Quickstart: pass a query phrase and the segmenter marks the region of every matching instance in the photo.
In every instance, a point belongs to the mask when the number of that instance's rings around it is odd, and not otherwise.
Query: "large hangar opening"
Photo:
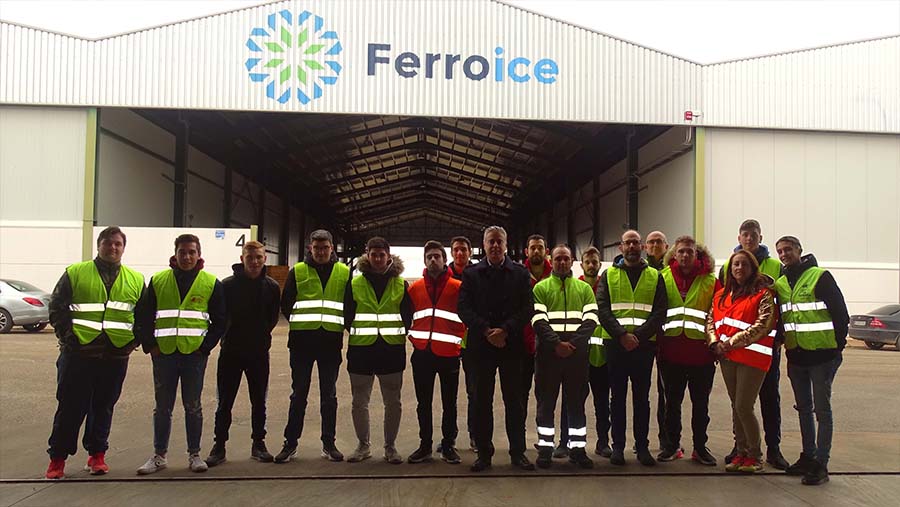
[[[116,223],[126,226],[257,227],[258,237],[268,245],[271,263],[292,264],[303,256],[303,239],[313,228],[324,227],[335,232],[343,259],[359,254],[367,238],[378,234],[401,246],[421,246],[428,238],[448,242],[452,236],[464,235],[477,240],[486,225],[500,224],[508,229],[510,255],[519,256],[529,233],[544,234],[550,243],[567,242],[578,252],[590,245],[606,247],[609,259],[622,228],[634,226],[690,231],[693,226],[694,161],[689,127],[464,118],[247,112],[195,110],[102,108],[99,112],[96,213],[97,224]],[[141,188],[136,201],[119,202],[124,188]]]

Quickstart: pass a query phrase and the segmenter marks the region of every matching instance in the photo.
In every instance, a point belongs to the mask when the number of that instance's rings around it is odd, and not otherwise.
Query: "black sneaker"
[[[801,481],[803,485],[820,485],[829,481],[829,477],[827,467],[817,461],[816,460],[803,477]]]
[[[274,458],[274,463],[285,463],[291,460],[295,456],[297,449],[297,445],[291,445],[287,444],[284,444],[282,449]]]
[[[610,458],[612,451],[610,447],[607,442],[602,442],[598,441],[595,448],[594,453],[604,458]]]
[[[780,470],[786,470],[789,466],[789,464],[783,456],[779,448],[769,449],[767,453],[766,462],[773,467]]]
[[[442,445],[441,448],[440,454],[443,461],[450,464],[457,464],[461,463],[461,458],[454,446],[448,445]]]
[[[810,456],[806,455],[805,453],[801,453],[799,459],[793,464],[786,468],[785,472],[789,475],[794,476],[803,476],[816,464],[816,460]]]
[[[208,467],[213,467],[226,462],[226,451],[225,444],[217,442],[214,445],[205,461]]]
[[[336,447],[334,443],[324,444],[323,445],[321,456],[326,459],[333,462],[340,462],[344,460],[344,456]]]
[[[492,467],[491,458],[487,457],[481,458],[483,457],[478,457],[475,462],[471,465],[470,470],[473,472],[481,472],[486,470]]]
[[[594,466],[594,462],[588,457],[586,452],[582,449],[570,451],[569,462],[576,465],[580,468],[585,469],[592,469]]]
[[[637,452],[637,458],[641,465],[646,466],[655,466],[657,461],[653,458],[648,449],[639,449]]]
[[[705,447],[699,448],[695,448],[691,456],[692,461],[708,466],[716,466],[717,462],[716,458],[710,453],[709,449]]]
[[[409,464],[414,464],[432,461],[432,453],[430,444],[426,445],[422,444],[417,450],[410,454],[407,460]]]
[[[623,451],[619,450],[612,450],[610,457],[610,464],[618,466],[624,466],[626,463]]]
[[[261,462],[270,463],[274,461],[273,455],[269,453],[263,440],[258,440],[253,442],[251,449],[251,458]]]
[[[552,459],[563,459],[569,457],[569,450],[566,444],[561,442],[552,452]]]
[[[553,451],[549,449],[543,449],[539,451],[538,456],[535,463],[539,468],[546,469],[552,466]]]
[[[536,468],[530,461],[524,453],[512,456],[511,457],[511,462],[512,466],[516,467],[522,470],[528,471],[532,471]]]

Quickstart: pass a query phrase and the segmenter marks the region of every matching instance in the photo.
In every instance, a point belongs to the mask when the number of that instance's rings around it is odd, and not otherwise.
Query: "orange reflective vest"
[[[419,279],[410,286],[408,291],[414,308],[413,319],[408,336],[416,349],[425,350],[430,346],[433,353],[438,356],[445,357],[458,357],[460,353],[462,340],[466,333],[466,329],[457,312],[458,299],[461,282],[449,276],[446,284],[439,296],[436,304],[433,304],[424,279]]]
[[[736,334],[751,327],[757,320],[759,304],[767,289],[762,290],[750,296],[740,298],[736,301],[732,301],[732,295],[728,296],[722,305],[721,300],[721,295],[724,289],[720,289],[713,298],[713,315],[717,341],[727,342]],[[742,348],[733,349],[726,354],[726,359],[762,370],[767,372],[771,365],[775,334],[775,330],[771,329],[765,337]]]

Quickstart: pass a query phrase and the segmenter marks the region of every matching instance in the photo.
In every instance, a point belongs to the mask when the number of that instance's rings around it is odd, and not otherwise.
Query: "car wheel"
[[[13,320],[11,314],[7,310],[0,308],[0,334],[4,334],[9,332],[13,326]]]
[[[39,332],[46,328],[48,323],[43,323],[31,324],[23,325],[23,328],[27,330],[29,332],[34,333]]]
[[[877,350],[883,348],[885,344],[882,342],[865,341],[866,346],[870,349]]]
[[[894,345],[896,349],[900,350],[900,334],[898,334]]]

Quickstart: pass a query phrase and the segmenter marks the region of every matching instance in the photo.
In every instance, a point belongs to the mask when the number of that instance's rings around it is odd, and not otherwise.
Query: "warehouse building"
[[[367,237],[379,234],[402,246],[464,234],[477,239],[484,225],[499,223],[510,231],[510,251],[521,251],[528,234],[536,232],[580,250],[594,243],[611,260],[622,229],[663,230],[671,237],[693,233],[723,261],[732,250],[740,221],[751,216],[761,222],[765,244],[784,234],[795,234],[843,286],[852,312],[899,300],[900,276],[900,36],[707,65],[703,65],[492,0],[424,2],[292,0],[263,5],[92,41],[9,23],[0,26],[0,277],[25,279],[49,289],[65,265],[93,255],[93,227],[114,224],[126,227],[247,228],[266,242],[272,263],[291,264],[301,257],[305,234],[320,225],[336,231],[344,257],[357,253]]]

